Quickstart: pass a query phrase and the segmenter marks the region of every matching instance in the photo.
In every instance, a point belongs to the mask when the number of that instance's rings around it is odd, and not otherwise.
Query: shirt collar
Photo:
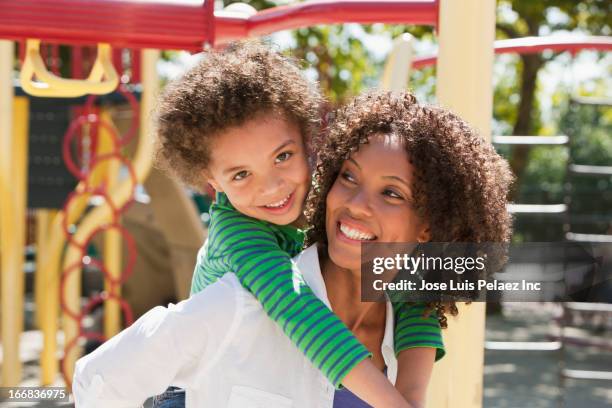
[[[215,203],[217,206],[234,209],[234,208],[225,194],[225,193],[220,192],[216,192],[215,195]]]
[[[320,267],[317,245],[313,244],[304,250],[294,258],[294,260],[306,283],[317,297],[321,299],[331,310],[331,306],[328,298],[325,284]]]
[[[260,222],[264,223],[288,237],[292,240],[300,243],[300,246],[304,241],[305,235],[305,231],[299,229],[291,225],[279,225],[260,220],[254,219]],[[217,208],[222,208],[237,211],[230,201],[226,194],[221,192],[216,192],[215,197],[215,203],[214,203]]]

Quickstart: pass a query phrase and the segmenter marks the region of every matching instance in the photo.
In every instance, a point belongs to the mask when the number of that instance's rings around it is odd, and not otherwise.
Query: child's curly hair
[[[198,190],[204,190],[203,172],[211,161],[210,145],[215,136],[227,129],[238,126],[260,115],[281,114],[288,120],[297,123],[307,148],[313,135],[319,131],[321,98],[318,89],[305,78],[294,60],[281,54],[260,41],[243,41],[231,44],[222,50],[214,50],[207,52],[203,60],[180,78],[167,86],[158,104],[157,115],[156,161],[160,167],[173,173],[186,184]]]
[[[319,144],[317,164],[314,177],[314,186],[307,203],[307,215],[312,226],[307,235],[307,243],[327,243],[325,227],[326,197],[337,177],[343,162],[363,144],[368,143],[368,137],[375,134],[395,134],[402,140],[410,163],[414,166],[415,172],[412,190],[417,212],[428,219],[432,242],[508,242],[511,236],[511,217],[506,208],[508,190],[513,178],[507,162],[461,118],[442,108],[418,104],[415,97],[409,93],[372,92],[354,98],[349,104],[338,110],[323,140]],[[426,314],[436,310],[441,326],[447,327],[445,312],[458,314],[455,302],[446,303],[428,303]]]

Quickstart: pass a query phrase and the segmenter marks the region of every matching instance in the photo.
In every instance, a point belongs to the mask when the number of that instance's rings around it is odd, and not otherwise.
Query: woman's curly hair
[[[371,91],[355,98],[345,106],[338,110],[323,139],[319,140],[318,159],[313,181],[314,185],[307,203],[307,215],[312,226],[307,235],[307,243],[327,243],[325,227],[326,197],[337,177],[343,163],[375,134],[394,134],[403,142],[409,162],[414,166],[412,193],[418,214],[427,218],[432,242],[466,242],[473,243],[496,242],[509,242],[511,235],[511,217],[506,208],[508,190],[513,178],[507,162],[497,154],[491,144],[482,139],[467,123],[453,113],[439,107],[420,105],[412,94]],[[428,302],[427,314],[435,309],[442,328],[447,326],[445,313],[458,314],[455,302]]]
[[[233,43],[221,50],[212,50],[206,53],[202,61],[180,78],[167,86],[158,103],[156,119],[157,123],[156,160],[158,166],[173,173],[186,184],[198,190],[204,189],[203,171],[207,168],[214,153],[210,151],[211,140],[220,133],[232,127],[240,126],[246,122],[261,115],[282,114],[286,119],[298,125],[307,148],[313,135],[319,131],[321,98],[318,89],[304,77],[295,60],[285,56],[260,41],[249,40]]]

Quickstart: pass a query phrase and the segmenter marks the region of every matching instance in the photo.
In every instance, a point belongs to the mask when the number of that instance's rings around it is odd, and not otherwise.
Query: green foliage
[[[314,69],[321,88],[329,100],[331,104],[335,106],[342,103],[348,98],[356,95],[366,89],[376,86],[384,65],[384,60],[377,59],[363,44],[361,38],[365,36],[377,36],[390,40],[406,32],[422,38],[432,36],[431,28],[423,27],[393,26],[381,24],[367,25],[358,27],[354,25],[346,24],[331,26],[319,26],[299,29],[292,33],[297,45],[290,50],[291,54],[306,61],[308,65]],[[419,88],[425,97],[433,94],[435,79],[432,67],[424,70],[414,72],[410,82],[413,88]],[[357,36],[356,31],[363,31]]]
[[[246,1],[236,0],[224,0],[223,2],[225,7],[233,3],[247,3],[253,7],[257,10],[263,10],[269,8],[286,4],[292,1],[284,1],[262,0],[250,0]]]
[[[366,48],[360,39],[364,35],[356,36],[356,30],[361,30],[366,35],[380,36],[392,39],[406,32],[410,33],[419,39],[432,38],[433,32],[432,27],[419,27],[399,25],[387,25],[383,24],[363,25],[358,28],[351,24],[307,27],[292,31],[292,35],[295,45],[288,52],[295,57],[304,60],[308,67],[312,68],[313,75],[319,82],[322,90],[332,105],[337,106],[353,96],[376,85],[384,64],[384,60],[377,60],[370,50]],[[421,71],[414,72],[410,82],[412,87],[419,90],[422,96],[427,98],[433,95],[434,91],[435,78],[433,69],[429,68]],[[289,1],[252,0],[244,2],[259,10],[295,2]],[[230,0],[223,2],[226,6],[235,2]]]
[[[584,105],[577,103],[571,103],[567,109],[567,112],[561,120],[561,128],[571,137],[572,159],[573,163],[592,165],[612,166],[612,107],[599,105]]]
[[[355,95],[374,83],[376,71],[375,66],[361,41],[351,35],[342,24],[333,26],[320,26],[295,30],[294,35],[297,46],[290,52],[294,56],[307,62],[309,66],[316,70],[317,78],[329,101],[334,105],[344,102],[346,96]]]
[[[535,87],[535,98],[528,112],[528,119],[518,117],[518,105],[526,102],[521,91],[526,80],[524,68],[530,57],[520,57],[504,69],[514,73],[497,79],[494,103],[495,129],[508,135],[517,130],[516,125],[522,123],[521,129],[527,128],[532,135],[568,134],[572,142],[568,148],[558,147],[539,147],[518,153],[527,154],[526,166],[517,182],[518,188],[515,200],[522,203],[558,203],[565,202],[570,204],[570,216],[535,218],[529,215],[517,216],[514,240],[563,240],[563,230],[559,228],[564,222],[570,224],[565,227],[574,232],[597,233],[612,233],[608,209],[612,207],[612,201],[606,197],[612,195],[612,182],[605,180],[572,176],[565,172],[568,163],[601,164],[612,160],[610,129],[602,120],[596,118],[596,111],[572,105],[568,108],[569,96],[564,88],[553,92],[548,121],[543,121],[539,106],[543,95],[541,91],[541,76],[528,86]],[[497,18],[498,38],[514,38],[528,36],[546,35],[561,30],[570,32],[575,30],[594,35],[610,35],[612,22],[610,18],[611,4],[608,0],[585,0],[581,1],[561,0],[530,1],[526,0],[499,0]],[[560,54],[545,55],[544,64],[537,68],[541,73],[546,63],[557,58]],[[507,148],[504,155],[513,160]]]
[[[546,204],[554,204],[563,202],[564,186],[568,156],[568,152],[567,148],[560,146],[539,146],[529,151],[529,159],[526,171],[524,177],[524,182],[519,196],[521,203]]]
[[[571,142],[570,146],[571,158],[572,163],[603,166],[612,166],[612,105],[583,104],[574,102],[569,104],[567,112],[562,119],[561,126],[570,137]],[[573,175],[568,179],[570,188],[568,192],[572,203],[571,210],[572,218],[578,218],[577,225],[572,228],[580,232],[606,234],[612,234],[612,176],[591,176]]]
[[[519,73],[517,68],[519,59],[518,56],[511,55],[498,58],[495,64],[494,76],[495,82],[494,93],[493,116],[494,123],[493,132],[497,135],[508,135],[512,133],[513,124],[516,122],[518,113],[516,108],[520,98],[520,93],[518,83]]]
[[[598,35],[610,35],[612,22],[609,16],[611,9],[609,0],[542,0],[538,1],[526,0],[498,0],[498,28],[509,38],[547,34],[541,30],[550,32],[563,30],[572,31],[578,29]]]

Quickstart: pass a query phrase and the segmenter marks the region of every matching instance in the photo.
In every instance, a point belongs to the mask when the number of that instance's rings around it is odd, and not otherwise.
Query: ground
[[[564,386],[560,386],[560,366],[563,360],[563,351],[500,351],[486,350],[485,355],[484,382],[484,400],[483,407],[508,408],[528,407],[533,408],[565,407],[596,408],[612,407],[612,381],[594,380],[566,380]],[[558,305],[530,303],[504,305],[503,314],[487,316],[486,337],[487,341],[548,341],[550,335],[559,332],[552,318],[559,313]],[[565,348],[565,364],[568,369],[576,369],[600,371],[612,371],[612,352],[599,350],[595,348],[582,348],[571,346]],[[593,332],[593,336],[612,338],[611,326],[612,316],[607,319],[607,331]]]

